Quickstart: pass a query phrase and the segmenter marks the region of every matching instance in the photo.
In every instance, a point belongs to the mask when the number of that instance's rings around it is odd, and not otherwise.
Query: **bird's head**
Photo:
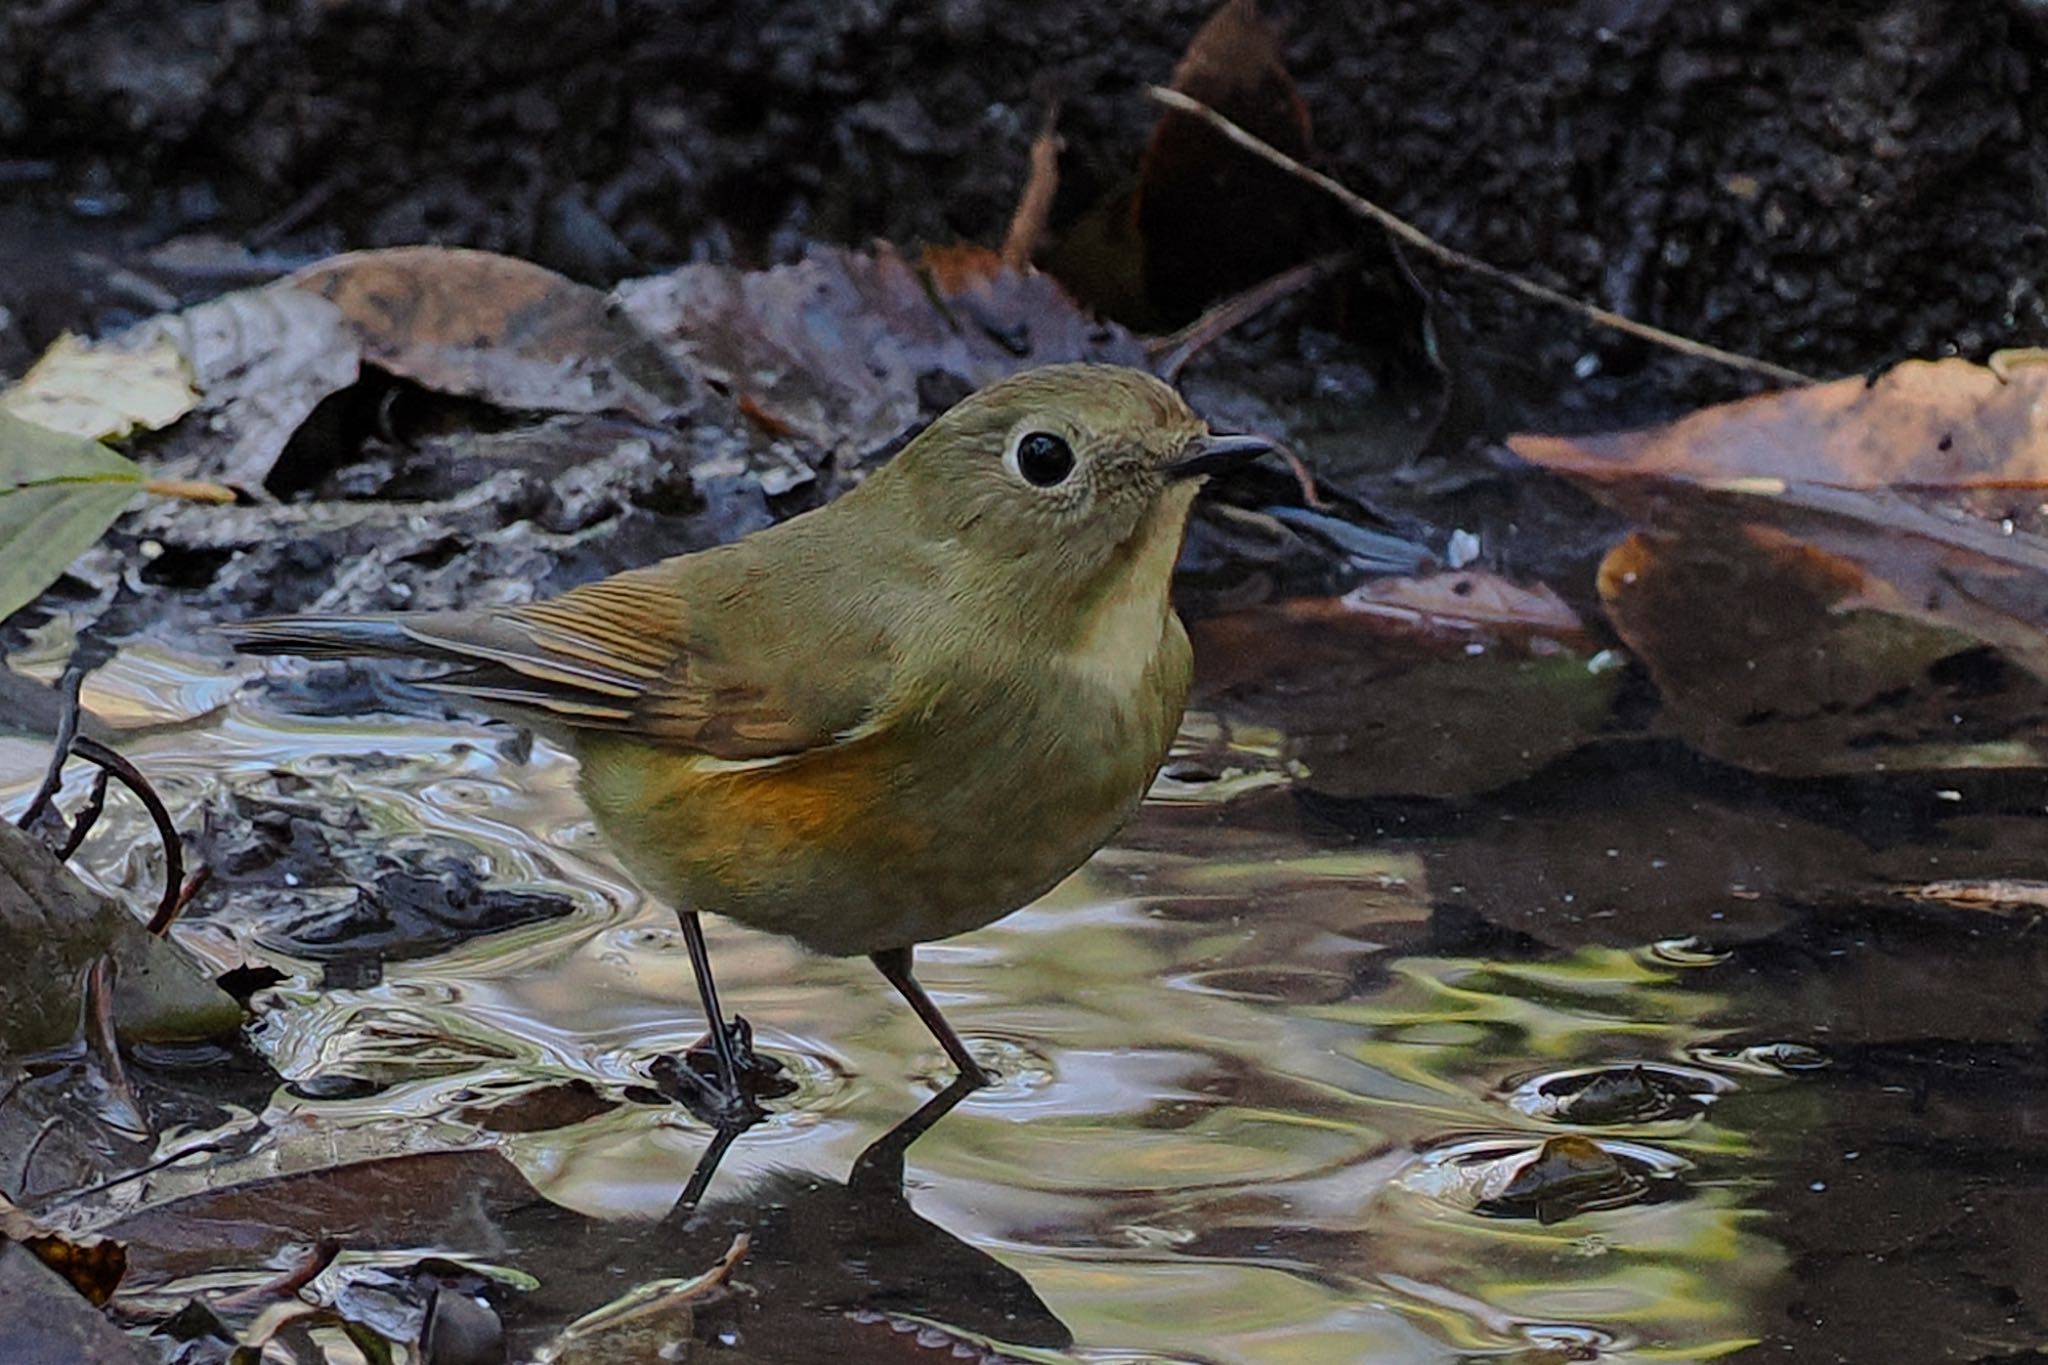
[[[1107,365],[1063,364],[1026,371],[988,386],[948,410],[899,454],[884,474],[924,535],[955,546],[971,572],[1024,605],[1086,604],[1137,586],[1162,597],[1194,495],[1207,473],[1274,448],[1263,437],[1215,435],[1171,387],[1141,370]]]

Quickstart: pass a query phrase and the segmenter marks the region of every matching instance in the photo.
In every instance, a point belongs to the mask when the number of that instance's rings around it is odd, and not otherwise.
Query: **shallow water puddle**
[[[2000,1099],[1974,1083],[1973,1028],[1944,1073],[1861,1012],[1964,941],[2018,979],[2041,976],[2040,948],[1978,921],[1813,920],[1793,941],[1750,912],[1764,888],[1730,874],[1688,889],[1695,915],[1659,910],[1632,939],[1626,916],[1538,917],[1578,858],[1598,867],[1606,828],[1592,818],[1578,847],[1569,821],[1486,816],[1428,835],[1371,833],[1382,817],[1298,800],[1270,754],[1217,751],[1214,727],[1192,718],[1190,752],[1119,841],[1041,903],[985,931],[920,951],[921,976],[1001,1080],[940,1121],[909,1153],[909,1205],[862,1203],[841,1184],[863,1149],[927,1099],[948,1073],[929,1037],[865,962],[828,961],[720,922],[711,937],[723,991],[799,1087],[725,1156],[706,1208],[784,1203],[804,1251],[836,1266],[802,1304],[838,1324],[821,1337],[792,1317],[757,1358],[806,1349],[863,1359],[875,1340],[993,1359],[1213,1362],[1699,1360],[1797,1336],[1817,1256],[1841,1293],[1887,1293],[1881,1274],[1848,1284],[1828,1227],[1857,1223],[1825,1194],[1877,1146],[1891,1178],[1859,1191],[1868,1226],[1905,1187],[1932,1204],[1954,1196],[1901,1146],[1984,1133]],[[668,910],[642,900],[605,856],[574,796],[572,764],[542,744],[518,762],[507,730],[469,721],[297,716],[192,659],[138,649],[95,679],[90,701],[122,723],[152,722],[124,745],[191,833],[215,810],[288,806],[269,852],[220,873],[178,938],[222,969],[257,957],[289,978],[261,995],[252,1040],[290,1084],[271,1099],[269,1136],[251,1156],[187,1162],[124,1186],[105,1213],[345,1159],[493,1141],[550,1201],[593,1218],[659,1217],[684,1187],[707,1133],[674,1106],[633,1102],[650,1060],[699,1036],[688,961]],[[307,841],[326,840],[323,858],[391,893],[407,877],[452,878],[450,900],[528,907],[530,921],[420,957],[349,955],[362,908],[354,886],[293,887]],[[692,1275],[708,1265],[622,1265],[579,1300],[599,1244],[585,1232],[465,1247],[561,1291],[514,1323],[514,1344],[531,1343],[649,1274]],[[104,885],[153,898],[157,870],[141,820],[120,800],[74,864]],[[39,745],[0,739],[0,807],[16,808],[40,773]],[[1749,941],[1656,941],[1675,928],[1712,936],[1720,900]],[[1523,918],[1495,913],[1531,860],[1566,871],[1527,880]],[[2010,1078],[2039,1070],[2022,1044],[2004,1040]],[[2028,1329],[2009,1314],[1975,1338],[1994,1345]],[[1884,1246],[1913,1245],[1910,1217]],[[1652,769],[1629,780],[1676,792]]]

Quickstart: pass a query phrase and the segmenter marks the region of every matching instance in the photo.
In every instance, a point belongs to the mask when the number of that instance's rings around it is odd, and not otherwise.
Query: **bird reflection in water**
[[[911,1206],[904,1188],[906,1150],[975,1088],[958,1079],[860,1153],[843,1185],[806,1172],[771,1171],[751,1176],[744,1186],[708,1199],[720,1161],[742,1124],[719,1129],[672,1211],[654,1226],[594,1221],[553,1205],[533,1204],[498,1218],[509,1263],[530,1269],[543,1280],[540,1289],[502,1304],[512,1345],[554,1335],[560,1324],[622,1297],[622,1275],[695,1274],[717,1263],[740,1233],[748,1237],[746,1252],[727,1291],[699,1299],[675,1322],[644,1324],[672,1340],[611,1341],[604,1351],[651,1349],[665,1359],[696,1359],[699,1349],[721,1362],[834,1362],[953,1359],[994,1363],[1009,1360],[1001,1345],[1063,1350],[1072,1336],[1020,1273],[919,1215]]]
[[[431,1365],[497,1365],[508,1360],[570,1365],[712,1360],[731,1365],[853,1365],[953,1360],[1003,1365],[1021,1349],[1065,1349],[1072,1336],[1021,1274],[914,1211],[904,1189],[906,1150],[972,1090],[958,1080],[861,1152],[843,1184],[810,1172],[774,1169],[713,1180],[734,1129],[716,1133],[676,1205],[655,1221],[593,1217],[545,1199],[500,1150],[489,1147],[399,1155],[222,1185],[140,1209],[103,1229],[128,1247],[125,1293],[162,1299],[169,1313],[193,1291],[176,1286],[246,1279],[254,1288],[230,1316],[238,1325],[279,1292],[277,1267],[306,1263],[308,1247],[324,1247],[340,1278],[321,1294],[345,1316],[397,1341],[419,1336]],[[481,1265],[519,1272],[519,1288]]]

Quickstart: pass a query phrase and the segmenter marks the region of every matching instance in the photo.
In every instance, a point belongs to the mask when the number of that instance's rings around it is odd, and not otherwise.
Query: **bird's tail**
[[[260,619],[220,626],[222,632],[239,652],[266,655],[294,655],[312,658],[374,656],[452,661],[458,656],[408,631],[404,614],[303,615]]]

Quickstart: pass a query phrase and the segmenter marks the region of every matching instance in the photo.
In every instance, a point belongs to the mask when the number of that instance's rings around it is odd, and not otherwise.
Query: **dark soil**
[[[1024,178],[1028,143],[1054,101],[1067,145],[1056,227],[1127,185],[1156,114],[1141,90],[1166,78],[1213,0],[1001,5],[982,0],[508,5],[499,0],[178,0],[38,0],[0,15],[0,177],[17,203],[0,207],[0,368],[16,369],[60,326],[98,329],[221,285],[222,258],[123,276],[109,268],[183,235],[213,233],[255,253],[250,273],[347,247],[426,241],[493,247],[598,283],[696,257],[761,263],[792,257],[808,241],[998,240]],[[1908,353],[1982,352],[2048,339],[2048,95],[2038,83],[2048,27],[2028,0],[1837,0],[1791,7],[1766,0],[1382,3],[1291,7],[1285,55],[1312,117],[1324,167],[1452,245],[1666,327],[1818,373],[1856,371]],[[1453,284],[1478,355],[1517,355],[1527,389],[1597,413],[1646,408],[1643,382],[1693,402],[1730,382],[1648,353],[1494,289]]]

